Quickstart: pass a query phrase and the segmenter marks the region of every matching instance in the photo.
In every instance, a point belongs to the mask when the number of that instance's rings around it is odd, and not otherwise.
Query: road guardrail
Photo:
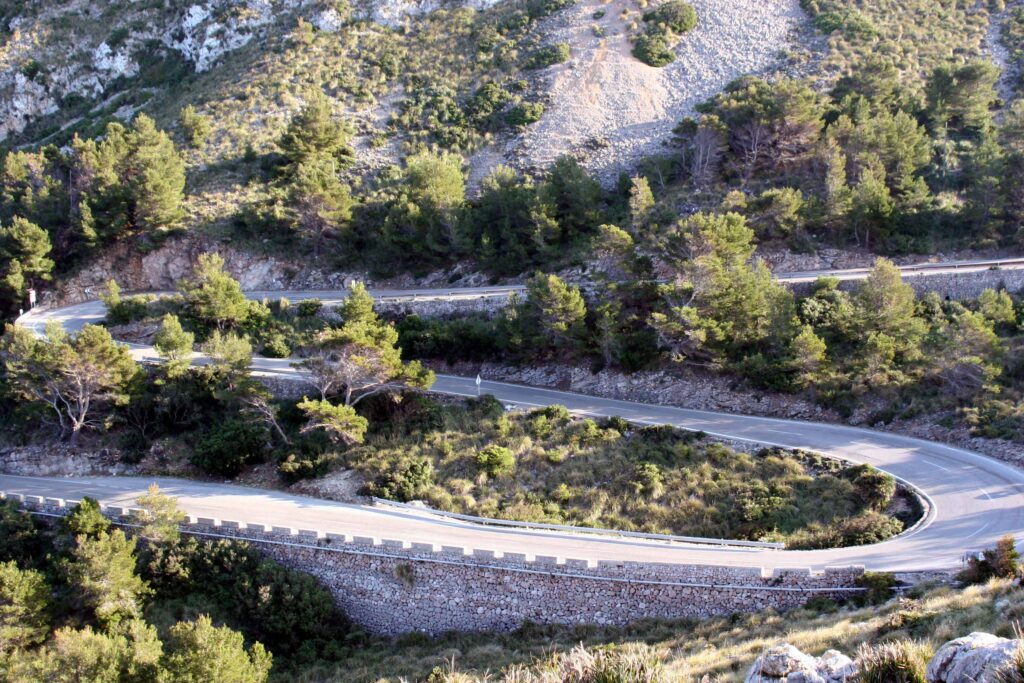
[[[518,528],[557,531],[587,535],[602,535],[681,543],[712,545],[727,547],[731,546],[776,549],[785,549],[784,543],[681,536],[588,527],[528,522],[479,517],[465,514],[442,511],[427,507],[372,497],[375,506],[392,507],[489,526],[500,526]]]

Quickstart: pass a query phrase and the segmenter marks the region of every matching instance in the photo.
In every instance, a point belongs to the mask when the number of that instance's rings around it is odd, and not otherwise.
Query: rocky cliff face
[[[68,304],[97,298],[108,280],[113,277],[124,291],[160,291],[173,290],[179,281],[190,274],[199,255],[205,252],[218,252],[225,260],[226,269],[242,284],[244,289],[281,289],[291,287],[316,288],[341,288],[352,275],[344,273],[326,273],[292,260],[251,254],[201,236],[187,235],[167,240],[157,249],[143,253],[129,241],[116,244],[79,271],[48,297],[44,296],[44,303]]]
[[[356,0],[352,9],[338,0],[200,0],[196,2],[145,3],[110,0],[60,2],[51,0],[27,4],[14,16],[0,16],[0,141],[19,134],[34,122],[80,100],[95,101],[91,116],[108,104],[102,99],[111,95],[113,82],[138,76],[148,63],[161,59],[184,59],[197,74],[213,69],[226,55],[255,41],[265,39],[271,30],[291,30],[301,19],[323,32],[337,31],[351,16],[390,25],[401,24],[406,17],[432,11],[445,6],[469,6],[480,8],[492,5],[496,0]],[[136,107],[115,108],[109,113],[122,118],[131,117]],[[145,96],[146,85],[141,83],[138,89]]]

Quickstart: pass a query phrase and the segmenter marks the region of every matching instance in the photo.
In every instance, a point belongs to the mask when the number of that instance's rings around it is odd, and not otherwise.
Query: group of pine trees
[[[346,618],[338,611],[329,592],[311,576],[281,566],[244,542],[183,536],[178,530],[183,517],[174,502],[154,485],[136,501],[140,510],[131,529],[117,528],[101,512],[97,501],[86,497],[64,518],[57,520],[34,516],[10,503],[0,503],[0,678],[13,683],[140,682],[229,681],[236,683],[264,683],[272,668],[283,673],[346,657],[345,639],[353,643]]]
[[[63,151],[49,145],[38,151],[11,151],[4,155],[0,167],[0,257],[3,279],[0,283],[0,304],[8,311],[24,306],[26,290],[50,280],[55,271],[64,272],[99,249],[126,235],[158,236],[177,227],[182,219],[186,167],[171,138],[142,113],[127,127],[119,123],[110,123],[102,139],[82,140],[77,138]]]
[[[475,316],[430,321],[412,317],[399,322],[402,344],[413,356],[461,360],[505,359],[520,363],[589,359],[594,365],[631,371],[661,367],[672,361],[694,368],[740,375],[758,387],[802,393],[847,413],[868,402],[900,414],[929,405],[935,410],[972,407],[968,421],[990,434],[1024,439],[1024,421],[1017,405],[1024,390],[1014,360],[1020,355],[1024,301],[1004,290],[987,289],[976,301],[950,302],[933,293],[918,297],[893,263],[880,258],[868,278],[848,291],[835,279],[823,278],[802,296],[774,281],[765,265],[753,258],[755,231],[740,213],[699,213],[682,220],[664,232],[658,253],[670,267],[667,281],[656,282],[649,260],[624,240],[613,278],[598,277],[596,288],[587,293],[553,275],[538,274],[528,281],[526,299],[513,301],[495,318]]]

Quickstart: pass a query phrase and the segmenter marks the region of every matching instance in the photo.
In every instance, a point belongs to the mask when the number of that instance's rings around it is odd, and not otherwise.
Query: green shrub
[[[656,464],[648,462],[641,462],[636,465],[631,482],[630,482],[634,493],[648,498],[658,498],[664,490],[664,479],[661,470]]]
[[[1015,545],[1014,536],[1006,535],[998,541],[995,548],[984,550],[980,555],[973,555],[968,558],[966,568],[958,574],[958,579],[965,583],[972,584],[983,583],[992,578],[1015,578],[1021,573],[1020,554]]]
[[[815,25],[821,32],[829,34],[840,30],[846,39],[863,38],[870,38],[878,33],[868,18],[856,10],[851,10],[846,12],[830,11],[823,12],[815,17]]]
[[[855,602],[860,605],[875,605],[884,603],[891,599],[894,594],[893,590],[898,584],[895,575],[889,572],[876,572],[866,571],[856,580],[856,585],[867,590],[857,594]]]
[[[570,55],[570,49],[568,43],[558,43],[545,46],[532,53],[525,66],[528,69],[542,69],[568,60]]]
[[[675,55],[670,46],[669,39],[663,32],[655,32],[642,34],[636,39],[632,51],[633,56],[652,67],[662,67],[674,61]]]
[[[212,617],[242,631],[248,640],[257,640],[273,645],[275,655],[321,658],[336,649],[332,642],[346,637],[348,625],[326,588],[309,574],[290,569],[264,557],[260,551],[246,543],[232,540],[199,541],[194,538],[184,538],[176,544],[155,544],[147,548],[140,563],[140,572],[163,601],[187,598],[186,604],[199,604]]]
[[[405,502],[417,499],[421,495],[422,491],[434,481],[435,473],[433,464],[425,458],[420,458],[404,464],[389,472],[367,487],[368,493],[377,497]]]
[[[857,492],[869,508],[876,510],[883,510],[888,506],[896,492],[896,480],[890,475],[877,469],[870,465],[864,464],[851,469],[848,473]]]
[[[571,421],[572,417],[569,411],[565,406],[555,404],[548,406],[535,409],[529,412],[529,416],[533,417],[538,416],[543,416],[560,426],[567,424]]]
[[[499,114],[511,98],[511,94],[492,80],[481,85],[467,103],[467,115],[479,129],[486,130],[497,128],[500,124]]]
[[[690,5],[682,0],[669,0],[657,8],[644,14],[642,19],[648,24],[662,24],[676,34],[682,34],[693,30],[696,26],[698,20],[696,10]]]
[[[515,459],[513,453],[508,449],[504,447],[496,445],[490,445],[478,452],[475,457],[475,462],[478,468],[485,472],[492,478],[506,475],[511,473],[515,468]]]
[[[45,544],[42,534],[42,526],[38,519],[19,507],[13,502],[5,500],[0,500],[0,562],[15,561],[22,563],[29,563],[41,558]]]
[[[850,518],[837,520],[827,525],[813,524],[792,536],[786,546],[793,549],[816,549],[862,545],[880,542],[900,533],[904,527],[903,522],[875,511],[870,510]]]
[[[602,419],[598,425],[603,429],[609,429],[617,431],[621,434],[625,434],[631,430],[631,425],[627,420],[619,416],[613,416]]]
[[[201,148],[205,143],[212,129],[212,125],[209,117],[199,114],[196,110],[194,106],[190,104],[183,108],[180,113],[179,118],[190,146],[196,149]]]
[[[150,314],[150,305],[154,300],[153,296],[143,295],[134,295],[117,301],[107,307],[106,322],[111,325],[120,325],[146,319]]]
[[[278,464],[278,472],[283,480],[288,484],[292,484],[304,479],[313,479],[322,477],[327,475],[337,461],[337,456],[333,454],[318,454],[314,455],[304,454],[300,455],[290,454]]]
[[[527,4],[527,13],[530,19],[539,19],[571,6],[575,4],[575,0],[530,0]]]
[[[898,640],[874,645],[863,644],[858,651],[856,659],[860,673],[857,679],[860,683],[926,683],[926,673],[927,665],[933,653],[927,644],[904,640]]]
[[[317,315],[322,308],[322,304],[321,300],[313,298],[315,299],[307,299],[303,300],[298,303],[298,313],[299,317],[312,317]]]
[[[221,423],[212,428],[200,439],[195,448],[191,459],[192,463],[206,472],[228,477],[236,476],[248,465],[261,462],[266,458],[268,447],[268,434],[264,427],[239,419],[232,419]]]
[[[540,120],[545,110],[543,104],[539,102],[524,102],[511,108],[506,115],[506,122],[512,126],[527,126]]]
[[[260,351],[261,355],[268,358],[286,358],[292,353],[283,334],[279,333],[272,333],[264,343]]]

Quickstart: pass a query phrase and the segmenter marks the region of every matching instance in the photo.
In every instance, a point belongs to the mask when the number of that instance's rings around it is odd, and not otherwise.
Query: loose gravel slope
[[[549,19],[548,34],[552,43],[565,42],[572,48],[570,60],[546,71],[548,102],[544,117],[510,145],[509,151],[522,165],[545,167],[563,153],[577,153],[586,158],[589,167],[607,180],[620,168],[658,151],[671,134],[673,127],[685,116],[693,113],[694,106],[714,95],[733,79],[746,74],[762,74],[778,66],[780,53],[788,47],[792,35],[808,20],[796,0],[691,0],[699,15],[698,28],[684,36],[676,48],[677,60],[663,68],[650,67],[633,57],[623,10],[630,10],[634,19],[640,18],[633,0],[585,0]],[[594,34],[594,25],[606,32],[602,38]],[[604,16],[594,20],[594,13],[604,9]]]

